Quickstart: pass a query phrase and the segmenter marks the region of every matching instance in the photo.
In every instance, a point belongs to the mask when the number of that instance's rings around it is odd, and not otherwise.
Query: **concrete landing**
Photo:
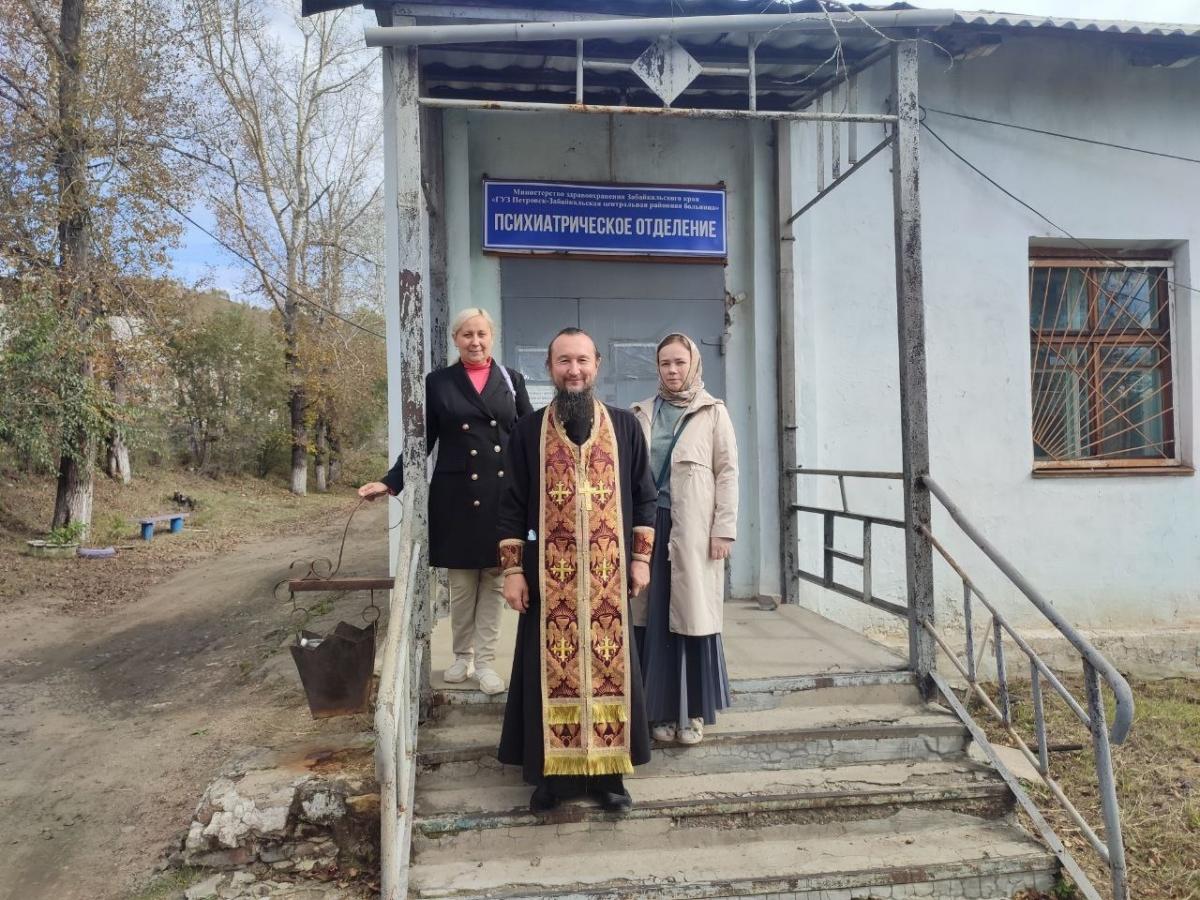
[[[775,610],[764,611],[753,601],[736,600],[726,604],[723,638],[729,675],[733,681],[798,676],[822,676],[840,673],[898,672],[906,669],[907,661],[888,648],[804,608],[784,605]],[[435,627],[432,642],[433,688],[440,691],[471,692],[478,690],[474,679],[454,685],[445,682],[440,675],[453,661],[449,618],[442,618]],[[507,682],[511,670],[518,615],[506,609],[503,615],[501,635],[497,647],[496,669]]]

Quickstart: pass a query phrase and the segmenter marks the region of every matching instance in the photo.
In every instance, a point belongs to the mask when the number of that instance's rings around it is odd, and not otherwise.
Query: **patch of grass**
[[[203,873],[200,869],[189,867],[184,867],[176,869],[170,869],[156,877],[132,896],[130,900],[171,900],[182,895],[186,889],[199,880]]]
[[[133,538],[136,533],[136,527],[129,519],[117,511],[110,510],[93,516],[93,522],[89,537],[89,542],[97,546],[114,545]]]
[[[67,524],[59,526],[48,532],[46,539],[49,544],[56,545],[68,545],[79,542],[85,529],[84,522],[74,521]]]
[[[282,481],[243,477],[214,478],[166,468],[139,469],[129,486],[97,474],[95,481],[93,527],[86,544],[120,547],[118,556],[112,560],[37,559],[24,556],[25,540],[43,533],[52,516],[56,485],[53,476],[35,476],[0,469],[0,595],[11,601],[25,598],[73,613],[97,614],[142,595],[148,586],[162,580],[193,560],[229,549],[240,541],[300,530],[348,515],[356,500],[352,488],[343,484],[324,494],[292,495]],[[175,510],[171,497],[178,491],[196,499],[199,505],[180,534],[168,534],[161,528],[151,543],[142,542],[137,536],[136,518]]]
[[[1124,744],[1111,748],[1125,844],[1130,897],[1164,900],[1188,900],[1200,897],[1200,680],[1174,679],[1131,683],[1135,700],[1135,722]],[[1052,689],[1043,685],[1049,746],[1082,744],[1085,749],[1050,753],[1050,773],[1092,827],[1103,838],[1098,785],[1088,731]],[[1039,784],[1027,790],[1103,897],[1111,896],[1108,870],[1047,788]],[[1035,747],[1035,726],[1028,682],[1011,685],[1014,727],[1030,747]],[[972,702],[970,710],[994,743],[1014,746],[1013,741],[980,702]],[[1063,679],[1074,696],[1082,701],[1085,696],[1081,679]],[[1113,698],[1107,697],[1106,720],[1111,723],[1114,710]],[[1073,896],[1055,891],[1055,900]],[[994,685],[987,692],[995,699]]]

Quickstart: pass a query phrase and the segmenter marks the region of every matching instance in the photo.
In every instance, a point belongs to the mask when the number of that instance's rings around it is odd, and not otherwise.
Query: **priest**
[[[504,573],[503,595],[508,605],[521,614],[499,752],[501,763],[523,766],[524,781],[535,786],[529,807],[536,813],[550,811],[564,799],[588,793],[606,810],[626,813],[633,804],[622,777],[651,758],[638,657],[631,640],[629,595],[639,596],[648,584],[656,495],[643,433],[632,413],[601,404],[592,393],[601,361],[592,338],[576,327],[561,331],[549,345],[547,365],[556,390],[551,404],[518,420],[510,436],[508,480],[499,505],[499,564]]]

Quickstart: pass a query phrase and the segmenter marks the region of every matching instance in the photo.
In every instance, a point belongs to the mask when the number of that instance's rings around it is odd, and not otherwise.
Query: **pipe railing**
[[[961,660],[932,621],[913,622],[907,607],[872,595],[872,527],[909,528],[904,521],[852,512],[847,501],[846,479],[904,480],[900,472],[796,467],[784,469],[784,476],[824,476],[838,479],[842,509],[794,503],[791,515],[809,514],[823,517],[822,572],[814,573],[797,566],[791,575],[908,620],[910,628],[921,628],[940,647],[966,681],[968,689],[1001,724],[1022,755],[1036,768],[1048,790],[1109,870],[1113,900],[1128,900],[1127,871],[1110,745],[1123,743],[1132,726],[1134,711],[1133,693],[1124,677],[978,530],[932,477],[920,475],[919,482],[936,498],[956,525],[1054,627],[1080,656],[1086,696],[1082,703],[974,581],[926,525],[915,526],[962,581],[965,653]],[[1043,692],[1048,686],[1090,733],[1104,827],[1102,837],[1086,820],[1050,773],[1048,740]],[[981,729],[945,679],[932,672],[934,684],[1006,781],[1016,798],[1086,898],[1099,900],[1100,895]],[[1024,655],[1028,667],[1035,736],[1033,749],[1014,728],[1006,639]],[[862,556],[837,549],[835,524],[846,520],[863,524]],[[990,640],[995,663],[997,700],[993,700],[980,684],[979,670]],[[864,580],[858,589],[834,580],[834,565],[837,560],[861,566]],[[1108,685],[1116,701],[1112,729],[1107,726],[1101,683]],[[989,619],[978,649],[975,640],[975,604],[985,609]]]
[[[954,24],[956,15],[953,9],[814,13],[759,13],[724,15],[607,19],[587,21],[527,22],[494,22],[475,24],[376,26],[364,28],[367,47],[426,46],[444,44],[634,38],[655,38],[663,36],[792,32],[844,33],[850,31],[876,32],[880,29],[938,28]]]
[[[897,472],[833,469],[816,469],[798,467],[784,469],[785,476],[799,475],[837,477],[843,509],[839,509],[795,503],[791,505],[792,516],[802,513],[822,516],[823,525],[822,557],[823,565],[821,573],[809,572],[798,565],[792,574],[800,579],[854,599],[871,607],[904,618],[908,617],[908,606],[878,597],[873,593],[872,578],[873,563],[872,554],[873,528],[879,526],[903,530],[907,527],[902,520],[853,512],[849,511],[845,486],[845,478],[901,480],[903,475]],[[858,556],[836,549],[836,526],[839,521],[860,522],[862,534],[862,555]],[[862,571],[861,587],[857,588],[837,581],[835,577],[835,562],[840,560],[860,567]]]
[[[1028,642],[986,596],[929,528],[918,526],[933,547],[961,579],[963,594],[965,660],[960,660],[945,638],[930,621],[921,625],[930,634],[968,684],[968,689],[999,722],[1025,758],[1036,768],[1049,791],[1109,870],[1114,900],[1128,899],[1127,870],[1110,745],[1123,743],[1133,725],[1134,705],[1132,690],[1124,677],[977,529],[935,480],[925,475],[920,479],[963,533],[1045,617],[1080,655],[1086,695],[1086,706],[1080,703]],[[1103,840],[1093,829],[1050,774],[1043,692],[1043,682],[1062,698],[1068,708],[1090,733],[1104,828]],[[1028,663],[1037,755],[1014,727],[1004,635],[1023,653]],[[998,704],[979,686],[978,667],[990,637],[995,661]],[[1053,848],[1087,897],[1100,897],[1061,842]],[[991,614],[977,660],[974,643],[974,600]],[[1101,688],[1101,678],[1115,697],[1115,713],[1111,732],[1106,725],[1106,714]],[[1018,785],[1014,792],[1028,812],[1033,802]],[[949,700],[949,687],[939,678],[939,689]],[[960,705],[956,711],[969,719],[969,713]]]
[[[415,594],[416,575],[421,558],[421,547],[411,536],[411,498],[407,498],[403,507],[400,539],[401,557],[390,602],[374,721],[376,735],[375,764],[380,794],[381,840],[381,900],[404,900],[407,896],[415,782],[417,733],[420,705],[420,673],[426,644],[417,637],[416,618],[420,599]]]

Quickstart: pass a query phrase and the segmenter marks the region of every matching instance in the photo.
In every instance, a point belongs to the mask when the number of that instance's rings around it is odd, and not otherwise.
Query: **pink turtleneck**
[[[493,360],[489,359],[483,363],[475,364],[463,361],[464,367],[471,381],[477,392],[481,394],[489,376]]]

